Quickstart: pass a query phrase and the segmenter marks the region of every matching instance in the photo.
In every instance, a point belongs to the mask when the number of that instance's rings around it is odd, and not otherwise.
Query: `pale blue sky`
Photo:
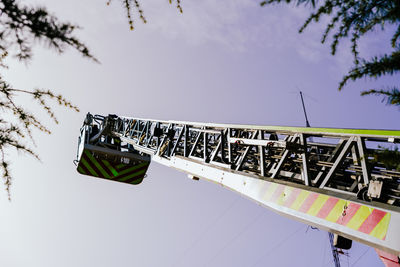
[[[50,88],[65,95],[81,108],[80,114],[56,108],[61,125],[51,125],[53,135],[35,134],[40,162],[26,156],[10,153],[13,164],[12,202],[8,202],[4,190],[0,196],[0,266],[150,266],[332,266],[327,233],[309,229],[305,225],[280,216],[234,193],[212,183],[187,179],[185,174],[154,163],[148,171],[148,178],[137,187],[79,175],[71,161],[75,158],[79,131],[86,112],[176,120],[271,125],[305,125],[297,89],[303,89],[310,122],[313,126],[398,129],[398,109],[381,104],[379,98],[358,96],[363,86],[399,83],[397,78],[389,78],[373,83],[351,83],[340,93],[336,85],[351,63],[347,45],[340,46],[337,57],[329,56],[329,46],[319,44],[321,29],[317,24],[300,36],[296,31],[307,15],[307,10],[282,6],[260,8],[257,1],[182,1],[184,12],[182,16],[166,1],[147,1],[142,5],[149,23],[145,26],[137,19],[135,31],[130,32],[123,8],[115,0],[110,7],[103,1],[28,1],[43,4],[60,17],[84,26],[78,33],[102,63],[97,64],[82,58],[73,49],[60,56],[40,45],[36,47],[34,58],[28,66],[9,60],[10,69],[5,76],[17,88]],[[354,242],[348,259],[351,266],[382,266],[372,248]],[[379,52],[386,36],[374,32],[361,47],[364,56]],[[34,112],[38,109],[30,100],[22,99]],[[343,266],[347,266],[347,258],[343,257]]]

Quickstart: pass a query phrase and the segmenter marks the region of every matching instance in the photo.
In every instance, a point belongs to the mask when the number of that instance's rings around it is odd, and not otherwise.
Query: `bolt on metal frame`
[[[144,156],[150,156],[152,161],[186,172],[190,178],[197,180],[201,178],[215,182],[233,190],[281,214],[325,230],[395,254],[400,253],[400,180],[400,171],[386,168],[384,164],[375,160],[373,156],[381,150],[380,146],[389,147],[400,143],[400,131],[351,129],[287,127],[272,126],[236,125],[156,120],[124,117],[112,115],[106,117],[98,115],[93,116],[89,114],[93,118],[85,122],[86,131],[90,132],[94,126],[99,130],[96,135],[84,142],[99,147],[112,147],[109,141],[119,139],[117,151],[138,153]],[[345,225],[339,221],[332,221],[291,208],[286,207],[265,197],[272,190],[287,200],[295,190],[309,193],[311,197],[328,198],[341,204],[341,221],[346,215],[346,209],[357,206],[362,209],[388,215],[388,225],[381,227],[383,235],[378,238],[372,233],[366,233],[359,230],[362,220],[355,226]]]
[[[373,161],[372,157],[379,149],[371,147],[366,147],[367,142],[373,143],[386,144],[398,143],[400,139],[400,131],[385,131],[383,136],[379,130],[369,131],[376,134],[364,134],[362,130],[351,130],[355,133],[337,133],[328,129],[308,128],[274,127],[249,126],[165,121],[118,117],[114,122],[111,133],[119,138],[128,145],[127,149],[132,148],[143,153],[154,155],[167,159],[178,156],[236,171],[257,175],[261,179],[267,177],[316,188],[355,195],[363,189],[368,187],[370,180],[383,180],[384,184],[380,198],[374,200],[392,205],[400,206],[400,171],[386,169],[382,163]]]

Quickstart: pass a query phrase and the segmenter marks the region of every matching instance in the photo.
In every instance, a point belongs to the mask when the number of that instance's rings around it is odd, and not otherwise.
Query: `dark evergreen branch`
[[[363,96],[367,95],[371,95],[382,96],[383,97],[382,101],[384,101],[389,105],[393,105],[400,106],[400,91],[395,87],[394,87],[390,89],[379,89],[381,90],[372,89],[365,91],[364,91],[360,94]]]
[[[354,60],[354,65],[339,84],[339,91],[350,80],[355,80],[366,77],[378,78],[383,75],[394,75],[398,73],[400,64],[399,57],[400,45],[398,41],[400,37],[400,0],[365,0],[361,1],[355,0],[319,0],[317,7],[314,1],[308,0],[270,0],[260,2],[261,6],[265,6],[271,4],[287,3],[308,4],[315,10],[307,18],[299,30],[300,34],[313,22],[319,22],[322,17],[326,16],[330,17],[330,21],[328,22],[322,35],[321,42],[325,43],[329,36],[333,36],[330,45],[331,54],[335,55],[339,44],[342,39],[350,38],[351,47],[350,47]],[[362,37],[368,33],[375,30],[379,27],[383,31],[386,25],[395,25],[396,29],[391,39],[391,45],[395,51],[390,51],[383,56],[377,56],[369,61],[361,58],[358,49],[359,43]]]
[[[31,90],[13,88],[0,76],[0,109],[2,113],[12,117],[9,119],[0,119],[0,172],[3,178],[6,190],[10,199],[10,187],[12,182],[12,178],[10,170],[10,164],[7,159],[7,151],[10,149],[29,154],[39,160],[38,155],[27,145],[30,143],[35,144],[32,134],[32,130],[36,129],[44,133],[51,134],[50,130],[33,114],[28,111],[25,107],[18,104],[17,94],[26,94],[31,95],[33,99],[38,101],[38,103],[57,124],[58,122],[52,107],[46,101],[51,100],[59,104],[75,111],[79,111],[79,109],[61,95],[55,94],[49,90],[41,90],[37,89],[30,91]],[[1,61],[7,56],[7,52],[0,56],[0,65],[6,67]]]
[[[140,21],[141,19],[143,23],[147,23],[147,21],[145,17],[144,18],[144,13],[138,0],[123,0],[123,5],[125,9],[129,24],[130,30],[134,30],[134,21],[132,7],[133,3],[136,10],[139,15]],[[183,13],[182,5],[181,4],[181,0],[176,0],[176,6],[180,13]],[[105,4],[109,5],[112,3],[112,0],[108,0]],[[173,0],[169,0],[169,2],[171,5]]]
[[[391,44],[393,48],[395,48],[398,46],[396,45],[398,38],[399,40],[400,34],[400,26],[399,26],[396,31],[391,40]],[[400,44],[398,48],[400,49]]]
[[[322,40],[321,38],[321,43],[325,43],[326,39],[331,31],[333,30],[339,19],[342,15],[342,14],[343,13],[339,12],[331,19],[330,23],[327,26],[323,35]]]
[[[97,61],[94,56],[90,53],[88,47],[73,35],[74,31],[79,28],[77,25],[65,22],[61,22],[54,16],[49,14],[45,8],[32,8],[20,5],[18,1],[14,0],[0,0],[0,23],[3,27],[0,34],[1,50],[8,50],[13,47],[17,47],[17,51],[16,56],[23,61],[32,58],[32,45],[34,40],[38,40],[43,41],[60,53],[64,51],[66,46],[72,47],[80,52],[84,56]]]
[[[383,75],[387,74],[392,75],[399,71],[400,71],[400,51],[396,51],[389,55],[385,55],[379,58],[375,56],[371,61],[367,61],[363,60],[361,66],[357,66],[350,70],[348,74],[344,76],[342,80],[339,84],[339,89],[340,91],[349,80],[356,80],[364,77],[368,77],[377,78]]]
[[[12,148],[18,151],[24,152],[33,156],[38,159],[39,159],[38,155],[30,148],[25,144],[28,136],[30,141],[34,143],[32,135],[32,130],[37,129],[42,132],[50,134],[50,130],[39,121],[36,116],[27,111],[24,107],[18,105],[15,99],[15,93],[20,93],[32,95],[33,99],[38,100],[39,105],[43,108],[54,121],[58,123],[52,108],[45,100],[47,98],[56,101],[58,104],[74,110],[78,111],[77,107],[73,105],[61,95],[57,95],[48,90],[37,90],[31,91],[12,88],[0,78],[0,100],[0,108],[3,113],[7,113],[16,118],[11,121],[17,121],[17,125],[8,121],[0,120],[0,136],[1,168],[6,190],[10,196],[10,188],[12,178],[10,174],[10,165],[7,159],[6,150]]]
[[[134,29],[132,16],[131,15],[131,8],[129,0],[124,0],[124,3],[127,14],[128,22],[130,26],[130,30],[133,30]]]

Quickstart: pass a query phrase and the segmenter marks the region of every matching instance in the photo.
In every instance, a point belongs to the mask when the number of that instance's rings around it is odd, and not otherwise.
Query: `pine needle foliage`
[[[381,96],[383,97],[382,102],[386,102],[387,105],[391,105],[400,106],[400,91],[396,88],[393,88],[389,89],[382,89],[378,90],[374,89],[371,89],[367,91],[362,92],[361,95],[374,95]]]
[[[340,41],[345,38],[350,39],[354,65],[350,70],[342,79],[339,84],[338,89],[340,90],[346,85],[349,80],[354,81],[363,78],[371,78],[376,79],[384,75],[395,75],[399,73],[400,69],[400,0],[292,0],[269,0],[260,2],[261,6],[283,3],[295,3],[298,5],[307,5],[311,7],[313,11],[300,28],[298,32],[302,33],[312,22],[318,23],[323,16],[327,16],[330,20],[326,26],[320,42],[325,43],[331,37],[330,41],[331,55],[335,55]],[[389,25],[394,26],[395,30],[391,39],[390,44],[392,50],[382,55],[367,59],[360,58],[359,49],[359,43],[362,37],[371,32],[379,29],[383,31]],[[400,102],[399,89],[397,84],[389,89],[371,89],[363,91],[361,95],[377,95],[384,96],[387,104],[392,105],[396,105]]]
[[[3,52],[16,50],[15,55],[19,60],[29,60],[32,56],[32,49],[34,41],[39,41],[43,42],[56,51],[60,53],[64,52],[65,48],[69,46],[79,51],[81,55],[96,61],[95,57],[91,55],[88,48],[77,38],[73,34],[75,30],[79,28],[77,25],[66,22],[60,22],[56,16],[52,15],[43,7],[32,7],[22,6],[17,0],[0,0],[0,50]]]
[[[135,29],[134,24],[134,19],[133,14],[135,9],[138,14],[140,20],[145,24],[148,22],[144,16],[144,13],[142,8],[138,0],[122,0],[122,3],[125,9],[130,29],[130,30],[134,30]],[[183,13],[182,5],[181,4],[181,0],[175,0],[176,4],[176,7],[180,13]],[[112,0],[108,0],[105,4],[109,5],[114,1]],[[172,4],[174,0],[169,0],[169,3]]]
[[[75,31],[81,27],[72,23],[60,21],[57,17],[51,14],[43,7],[31,7],[22,5],[18,0],[0,0],[0,69],[8,67],[3,61],[9,53],[19,60],[25,62],[29,61],[33,55],[32,49],[35,43],[39,42],[46,45],[59,53],[63,53],[66,48],[72,48],[78,51],[81,55],[94,61],[99,62],[90,52],[87,46],[74,36]],[[4,181],[5,187],[10,199],[10,189],[12,178],[7,151],[11,149],[26,153],[38,159],[39,157],[29,144],[35,144],[31,132],[35,129],[50,135],[50,130],[38,119],[36,115],[30,112],[24,107],[18,104],[17,96],[23,94],[30,95],[55,123],[59,123],[49,102],[52,101],[71,110],[79,111],[77,107],[61,95],[46,89],[38,89],[30,90],[13,88],[0,73],[0,110],[3,115],[0,119],[0,175]],[[134,30],[134,11],[138,13],[140,19],[143,23],[147,22],[140,4],[138,0],[121,0],[126,12],[130,29]],[[182,13],[181,0],[168,0],[171,5],[175,1],[177,9]],[[113,0],[108,0],[105,4],[110,5]]]
[[[19,1],[13,0],[0,0],[0,69],[8,68],[4,61],[9,52],[16,58],[21,61],[26,62],[30,60],[33,54],[32,49],[34,44],[39,41],[59,53],[64,52],[66,48],[70,47],[78,51],[82,56],[97,62],[97,60],[89,51],[86,45],[73,35],[78,26],[67,22],[61,22],[58,18],[50,14],[44,7],[29,7],[21,5]],[[11,149],[28,154],[38,159],[40,158],[31,146],[35,144],[31,133],[35,129],[44,133],[51,134],[50,129],[40,121],[35,114],[26,109],[26,107],[20,104],[18,100],[18,96],[23,94],[32,96],[33,100],[44,110],[55,123],[59,123],[49,101],[76,111],[80,110],[61,95],[46,89],[37,89],[31,90],[14,88],[0,75],[0,110],[3,114],[0,117],[0,174],[3,179],[6,190],[10,200],[10,188],[12,181],[12,177],[10,167],[10,161],[7,153]]]

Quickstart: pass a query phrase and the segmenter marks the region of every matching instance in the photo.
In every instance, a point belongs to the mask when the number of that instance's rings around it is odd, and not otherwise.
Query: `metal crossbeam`
[[[168,159],[177,156],[193,159],[205,163],[241,172],[250,173],[261,177],[268,177],[292,183],[328,190],[337,191],[355,196],[362,190],[367,190],[371,179],[385,181],[380,199],[374,199],[385,204],[400,206],[400,171],[386,169],[382,163],[373,160],[374,153],[378,152],[377,144],[382,145],[400,142],[400,131],[390,131],[316,128],[272,127],[214,124],[150,120],[120,117],[114,117],[111,129],[108,134],[118,137],[132,148],[146,154],[155,155]],[[104,121],[100,119],[98,127],[105,128]],[[370,147],[366,147],[367,141]]]
[[[82,130],[85,146],[91,145],[97,149],[105,148],[115,150],[114,154],[130,152],[135,155],[151,156],[153,161],[184,171],[193,179],[207,179],[232,189],[277,212],[317,227],[369,245],[395,253],[400,253],[400,175],[399,171],[386,167],[384,162],[377,161],[375,156],[384,148],[400,142],[400,131],[286,127],[218,124],[153,120],[112,116],[88,115]]]

